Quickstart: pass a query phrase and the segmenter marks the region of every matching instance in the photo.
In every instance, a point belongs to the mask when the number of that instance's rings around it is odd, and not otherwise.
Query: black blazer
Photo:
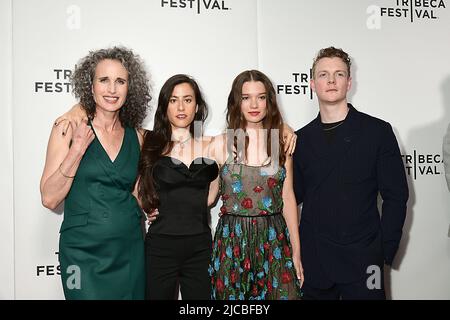
[[[357,111],[352,105],[348,104],[350,110],[343,124],[336,129],[333,142],[328,145],[320,121],[320,114],[310,123],[296,132],[298,136],[294,157],[294,190],[298,204],[303,203],[301,215],[300,232],[302,262],[305,272],[305,281],[318,288],[325,288],[335,283],[347,283],[359,280],[372,274],[367,268],[372,265],[378,265],[382,271],[383,263],[391,264],[399,245],[406,213],[406,203],[408,199],[408,188],[403,163],[396,138],[389,123]],[[377,206],[378,192],[383,200],[381,219]]]

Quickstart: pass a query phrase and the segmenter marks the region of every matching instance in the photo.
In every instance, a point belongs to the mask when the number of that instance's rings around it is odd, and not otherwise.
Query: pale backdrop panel
[[[318,104],[309,87],[310,71],[314,57],[319,49],[333,45],[348,52],[353,58],[352,75],[354,84],[348,98],[357,109],[390,122],[398,139],[404,159],[410,191],[407,217],[400,249],[392,270],[387,270],[386,284],[389,298],[398,299],[450,299],[450,240],[448,236],[450,219],[450,195],[445,184],[442,161],[442,138],[450,120],[450,66],[447,53],[450,49],[448,38],[450,27],[450,10],[448,1],[409,1],[383,0],[379,1],[357,0],[337,1],[329,0],[307,1],[285,0],[258,0],[259,12],[260,68],[269,74],[277,87],[286,120],[295,128],[301,128],[317,116]]]
[[[23,0],[16,0],[13,7],[14,49],[14,91],[15,187],[16,295],[18,299],[63,299],[58,267],[58,232],[62,217],[61,208],[55,213],[42,207],[40,200],[39,183],[45,159],[45,151],[53,120],[75,102],[68,89],[67,76],[79,59],[87,54],[89,50],[115,45],[124,45],[130,47],[144,59],[151,75],[154,88],[153,106],[155,106],[160,87],[167,78],[176,73],[186,73],[197,79],[211,108],[207,133],[219,133],[225,126],[223,114],[226,104],[226,98],[233,79],[240,70],[257,67],[256,22],[256,1],[214,1],[208,2],[194,1],[191,9],[188,3],[185,8],[171,6],[171,1],[70,1],[50,0],[33,3]],[[145,124],[146,129],[152,127],[153,109]],[[214,208],[212,223],[214,228],[218,210]]]
[[[285,119],[293,128],[301,128],[317,115],[317,102],[309,87],[311,62],[318,49],[331,45],[344,48],[353,58],[353,88],[348,98],[357,109],[388,121],[392,124],[403,154],[411,195],[401,248],[392,270],[387,272],[388,295],[395,299],[450,299],[450,240],[448,236],[450,204],[450,196],[444,181],[441,153],[442,138],[450,119],[450,69],[447,59],[449,48],[450,11],[448,0],[426,2],[387,0],[373,1],[363,0],[331,1],[277,0],[172,1],[168,0],[98,1],[47,0],[36,2],[21,0],[10,1],[2,0],[0,4],[0,38],[2,45],[0,68],[6,76],[0,80],[1,117],[0,142],[4,155],[0,160],[2,205],[0,257],[2,261],[0,298],[37,299],[63,299],[58,267],[58,232],[62,218],[62,208],[53,212],[42,207],[40,199],[39,182],[45,159],[46,147],[53,120],[75,102],[68,85],[68,75],[78,60],[90,50],[116,45],[128,46],[143,58],[151,75],[154,89],[153,109],[143,127],[150,129],[159,90],[166,79],[175,73],[187,73],[198,80],[210,107],[210,116],[207,122],[206,134],[218,134],[224,129],[226,101],[233,78],[244,69],[259,68],[270,76],[278,92]],[[216,225],[220,202],[212,211],[212,228]]]
[[[2,76],[0,78],[0,150],[2,150],[0,161],[0,206],[1,210],[0,219],[0,259],[1,263],[0,270],[0,299],[14,299],[14,227],[13,194],[13,146],[12,123],[12,35],[12,0],[0,0],[0,42],[2,45],[0,52],[0,72]]]

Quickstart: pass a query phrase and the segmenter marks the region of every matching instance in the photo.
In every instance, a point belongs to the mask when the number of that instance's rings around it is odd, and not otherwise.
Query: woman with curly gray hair
[[[88,118],[76,127],[69,126],[66,132],[62,126],[53,126],[48,145],[46,161],[40,185],[43,206],[54,210],[64,199],[64,218],[60,231],[59,257],[63,287],[66,299],[143,299],[145,288],[144,259],[144,245],[142,229],[142,212],[133,193],[136,179],[142,136],[138,131],[147,112],[151,98],[148,78],[140,58],[130,50],[122,47],[115,47],[90,52],[76,67],[72,77],[73,91]]]

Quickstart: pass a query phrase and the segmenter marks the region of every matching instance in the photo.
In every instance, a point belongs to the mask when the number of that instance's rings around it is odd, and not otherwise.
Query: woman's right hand
[[[54,124],[56,126],[60,125],[63,126],[62,133],[64,135],[66,134],[70,126],[74,129],[78,127],[82,122],[87,122],[87,116],[86,112],[80,104],[75,104],[69,111],[65,113],[61,116],[57,118]]]
[[[70,122],[70,127],[71,125],[73,131],[72,138],[72,143],[71,148],[73,148],[77,151],[83,156],[85,152],[88,147],[94,139],[95,137],[94,133],[91,127],[92,126],[87,125],[87,120],[80,122],[80,124],[75,128],[74,129],[72,125]]]

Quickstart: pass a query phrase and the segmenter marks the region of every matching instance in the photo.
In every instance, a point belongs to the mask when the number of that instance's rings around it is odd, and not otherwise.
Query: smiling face
[[[330,58],[326,57],[319,60],[316,65],[311,85],[312,90],[316,92],[319,103],[336,104],[346,101],[346,96],[351,87],[351,78],[348,73],[347,66],[341,58],[336,57]]]
[[[242,88],[241,107],[241,111],[244,117],[247,122],[247,127],[262,127],[262,123],[267,114],[267,94],[266,89],[264,85],[261,81],[248,81],[243,84]]]
[[[123,105],[125,103],[128,91],[128,73],[124,66],[118,60],[106,59],[99,62],[96,67],[92,87],[93,97],[97,107],[95,108],[110,112],[117,112]]]
[[[167,112],[168,119],[172,127],[172,131],[182,128],[189,128],[194,119],[196,111],[196,103],[195,94],[193,89],[190,84],[186,83],[182,83],[175,86],[169,99],[168,105]]]

